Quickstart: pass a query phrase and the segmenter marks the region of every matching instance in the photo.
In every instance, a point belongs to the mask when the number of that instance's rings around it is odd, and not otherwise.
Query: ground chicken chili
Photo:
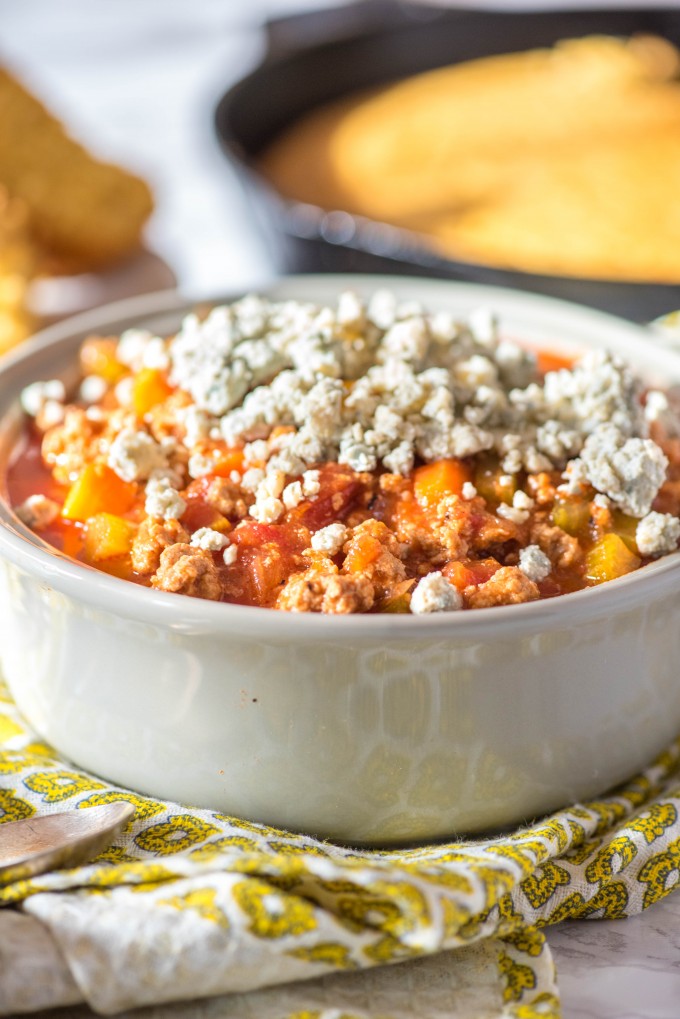
[[[68,397],[60,380],[37,382],[22,392],[22,405],[32,420],[6,479],[12,504],[21,520],[64,553],[116,576],[167,592],[292,611],[425,613],[531,602],[612,580],[676,549],[680,535],[680,419],[666,394],[643,390],[624,363],[604,351],[590,352],[573,363],[557,356],[532,353],[502,337],[491,314],[479,311],[464,322],[444,311],[432,315],[381,290],[365,305],[352,293],[342,293],[335,308],[249,297],[184,321],[177,335],[167,340],[141,330],[128,330],[120,338],[90,337],[80,347],[82,381]]]

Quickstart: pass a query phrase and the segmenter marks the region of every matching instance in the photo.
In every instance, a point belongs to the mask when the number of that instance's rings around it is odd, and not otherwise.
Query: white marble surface
[[[262,48],[257,26],[266,15],[319,5],[321,0],[120,0],[95,5],[85,0],[0,0],[0,53],[67,121],[74,132],[102,154],[122,161],[146,175],[156,189],[158,208],[148,232],[148,244],[172,267],[184,292],[194,296],[256,286],[274,273],[265,248],[254,231],[236,179],[222,159],[212,135],[211,111],[224,86],[249,68]],[[589,921],[562,925],[548,934],[558,968],[565,1019],[680,1019],[680,895],[675,894],[640,917],[618,922]],[[528,0],[516,6],[538,6]]]

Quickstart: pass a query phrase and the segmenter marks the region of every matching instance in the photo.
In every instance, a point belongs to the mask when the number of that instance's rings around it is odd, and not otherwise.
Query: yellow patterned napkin
[[[356,971],[341,984],[347,990],[379,964],[406,963],[397,970],[373,970],[374,974],[411,972],[410,987],[433,987],[433,974],[450,965],[457,991],[446,1016],[464,1019],[552,1019],[561,1015],[553,964],[541,927],[569,918],[619,918],[638,913],[670,892],[677,882],[680,863],[680,739],[641,775],[602,800],[576,805],[508,836],[390,851],[351,850],[205,810],[192,809],[123,791],[68,765],[30,731],[0,683],[0,822],[123,799],[136,805],[137,814],[120,840],[91,864],[0,887],[0,947],[0,1015],[85,1000],[95,1011],[110,1014],[145,1005],[231,994],[242,1004],[233,1013],[228,1004],[220,1015],[256,1015],[265,1019],[356,1019],[397,1016],[400,1009],[373,1011],[368,990],[359,994],[352,1009],[325,1008],[319,976]],[[274,997],[257,988],[308,980],[296,997],[281,991]],[[21,936],[25,922],[41,932],[41,945]],[[421,998],[418,1019],[439,1015],[434,1004],[428,1012]],[[29,941],[43,956],[30,959]]]

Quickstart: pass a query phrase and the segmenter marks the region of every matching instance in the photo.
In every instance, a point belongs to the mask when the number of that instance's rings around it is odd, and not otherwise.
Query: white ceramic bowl
[[[504,827],[600,792],[636,771],[662,749],[680,730],[680,633],[676,609],[680,583],[680,554],[672,554],[634,574],[600,587],[538,603],[430,617],[300,615],[208,602],[145,589],[76,564],[48,548],[0,504],[0,661],[18,704],[38,732],[75,763],[131,789],[343,841],[390,844]],[[291,278],[269,287],[268,295],[330,301],[347,285],[364,294],[386,284],[404,298],[465,313],[484,304],[497,310],[507,334],[556,350],[603,346],[621,353],[653,384],[680,383],[680,355],[654,348],[643,330],[610,317],[550,299],[470,285],[398,278],[324,276]],[[171,333],[188,305],[173,294],[124,301],[49,329],[0,366],[0,474],[21,424],[16,395],[31,380],[67,374],[81,339],[91,331],[116,333],[134,323]]]

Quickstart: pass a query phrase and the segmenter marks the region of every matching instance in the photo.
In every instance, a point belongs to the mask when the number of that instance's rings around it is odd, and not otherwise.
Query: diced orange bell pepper
[[[94,336],[86,339],[82,344],[80,350],[80,363],[84,375],[98,375],[110,384],[117,382],[129,369],[116,358],[118,341],[111,337],[98,337]]]
[[[127,555],[99,561],[95,564],[97,569],[110,575],[116,577],[130,581],[134,579],[134,573],[129,555]]]
[[[469,586],[478,586],[490,579],[500,567],[500,563],[491,558],[481,560],[450,561],[443,567],[442,573],[460,592]]]
[[[83,528],[79,522],[73,522],[64,520],[61,525],[62,533],[62,540],[61,547],[64,554],[73,558],[79,558],[83,547]]]
[[[452,494],[460,495],[464,484],[471,480],[471,473],[466,464],[457,459],[445,459],[428,464],[416,469],[414,473],[414,493],[419,503],[426,506],[435,504],[447,495]]]
[[[98,562],[112,558],[123,556],[129,553],[137,530],[137,526],[124,518],[107,512],[101,512],[91,517],[86,520],[84,542],[84,556],[87,562]]]
[[[537,369],[540,375],[542,376],[549,372],[557,371],[563,369],[572,370],[576,356],[541,350],[537,352]]]
[[[84,521],[98,513],[105,512],[121,515],[131,508],[135,500],[137,492],[136,484],[123,481],[110,467],[101,463],[93,463],[85,466],[67,493],[61,515],[66,519]]]
[[[595,585],[623,576],[639,567],[641,560],[629,550],[622,538],[613,533],[608,533],[598,540],[587,553],[585,574],[588,580]]]
[[[369,534],[365,534],[351,543],[344,561],[343,568],[350,573],[361,573],[382,554],[383,547],[379,540]]]
[[[228,478],[233,470],[241,472],[243,469],[244,453],[243,448],[230,448],[219,452],[215,458],[215,464],[212,473],[220,477]]]
[[[229,520],[214,507],[199,498],[189,498],[184,512],[181,518],[182,525],[191,532],[206,527],[226,534],[232,526]]]
[[[157,369],[151,368],[143,368],[133,377],[132,394],[132,405],[137,415],[141,418],[151,409],[166,399],[174,391],[167,381],[164,373]]]

